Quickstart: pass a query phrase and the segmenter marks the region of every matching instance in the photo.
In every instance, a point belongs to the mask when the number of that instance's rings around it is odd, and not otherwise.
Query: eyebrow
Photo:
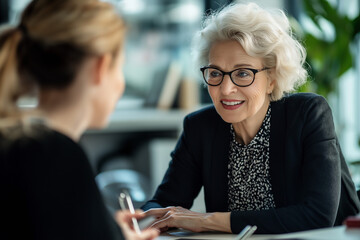
[[[250,68],[254,68],[254,66],[247,64],[237,64],[233,66],[234,70],[236,68],[247,68],[245,67]],[[222,69],[222,68],[214,64],[209,64],[208,67],[213,67],[217,68]]]
[[[234,68],[243,67],[255,67],[253,65],[245,64],[237,64],[233,66]]]

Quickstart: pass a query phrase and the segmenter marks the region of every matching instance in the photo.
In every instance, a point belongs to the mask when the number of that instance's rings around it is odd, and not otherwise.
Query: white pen
[[[119,200],[120,205],[123,210],[127,209],[131,212],[129,213],[135,214],[135,210],[130,196],[128,193],[121,192],[123,193],[120,193]],[[137,234],[141,234],[141,231],[138,222],[136,218],[132,217],[133,227]],[[126,200],[126,205],[125,203]],[[127,205],[128,207],[125,206]]]
[[[257,226],[251,226],[247,225],[235,238],[234,240],[244,240],[251,236],[256,230],[257,228]]]

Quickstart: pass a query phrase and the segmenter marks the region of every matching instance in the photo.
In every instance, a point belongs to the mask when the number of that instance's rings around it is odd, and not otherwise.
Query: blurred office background
[[[191,58],[191,41],[195,32],[200,29],[203,18],[209,11],[217,9],[234,1],[228,0],[107,0],[115,5],[128,24],[128,40],[125,47],[126,53],[125,75],[127,86],[124,96],[119,102],[111,118],[109,127],[103,130],[91,130],[84,135],[81,142],[88,154],[104,194],[109,197],[109,206],[116,208],[117,203],[111,200],[111,196],[120,189],[127,188],[133,196],[136,207],[140,206],[145,199],[151,196],[162,178],[170,159],[170,154],[182,129],[182,120],[187,113],[211,102],[202,81],[200,71],[193,66]],[[356,186],[360,189],[360,35],[359,0],[253,0],[264,8],[280,8],[286,11],[290,19],[294,32],[307,48],[310,73],[309,83],[299,90],[316,92],[327,98],[332,108],[338,134],[345,157],[349,164]],[[19,14],[30,0],[0,0],[0,23],[16,24]],[[194,210],[204,211],[200,195],[194,206]],[[22,104],[37,104],[28,100]]]

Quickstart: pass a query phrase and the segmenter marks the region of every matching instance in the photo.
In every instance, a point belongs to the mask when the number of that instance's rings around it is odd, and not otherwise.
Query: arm
[[[150,227],[165,231],[173,227],[181,228],[195,232],[214,231],[218,231],[231,233],[230,224],[230,212],[226,212],[222,213],[221,212],[209,213],[202,213],[194,212],[184,208],[180,207],[166,207],[168,208],[152,209],[149,210],[144,214],[154,216],[158,219],[150,226]]]
[[[202,185],[202,163],[200,163],[202,150],[201,143],[201,137],[210,135],[200,131],[204,129],[208,132],[211,127],[205,128],[199,128],[205,123],[197,123],[188,117],[184,121],[184,130],[179,140],[175,149],[171,154],[172,160],[161,184],[158,188],[153,199],[145,204],[141,209],[148,210],[145,215],[151,215],[156,216],[158,220],[151,226],[165,231],[170,227],[179,227],[196,232],[207,231],[216,231],[231,232],[230,227],[230,213],[200,213],[189,211],[194,199],[198,194]]]
[[[184,130],[174,150],[171,154],[172,159],[167,170],[162,182],[157,189],[153,198],[142,207],[143,210],[147,210],[153,208],[159,208],[171,206],[180,206],[186,208],[190,208],[192,205],[201,188],[202,184],[201,164],[194,154],[199,151],[196,144],[197,138],[195,137],[197,129],[188,125],[191,125],[187,116],[184,121]]]
[[[301,132],[302,151],[301,168],[301,182],[298,190],[300,198],[297,204],[273,209],[258,211],[235,211],[231,213],[231,228],[233,233],[237,233],[247,224],[258,226],[257,233],[280,233],[298,231],[333,226],[335,219],[339,203],[341,174],[340,173],[340,159],[331,111],[326,101],[321,97],[313,97],[303,104],[300,123],[304,125]],[[286,159],[287,162],[295,159]]]

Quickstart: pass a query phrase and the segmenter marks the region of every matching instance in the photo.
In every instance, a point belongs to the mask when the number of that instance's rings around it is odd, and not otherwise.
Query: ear
[[[93,83],[96,85],[101,85],[106,78],[109,71],[111,65],[112,57],[110,54],[106,54],[102,56],[97,58],[95,61],[95,75]]]
[[[274,88],[276,84],[276,79],[275,81],[274,73],[272,69],[267,70],[269,71],[267,77],[268,82],[267,87],[267,91],[266,89],[267,94],[271,94],[272,93]]]

